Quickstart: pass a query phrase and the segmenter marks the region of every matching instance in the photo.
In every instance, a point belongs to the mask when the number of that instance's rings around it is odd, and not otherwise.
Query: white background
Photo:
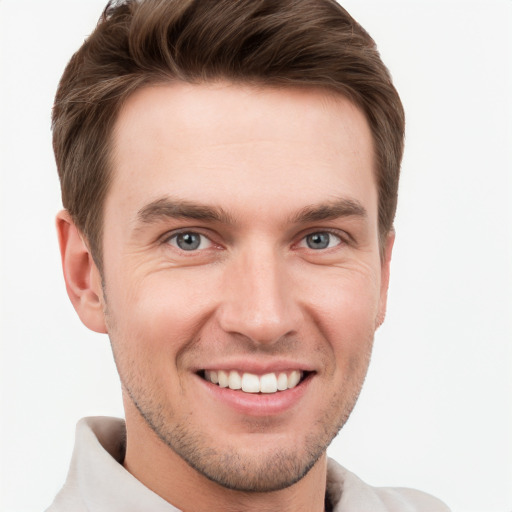
[[[351,0],[343,3],[376,40],[403,99],[407,114],[407,137],[387,321],[377,334],[375,351],[367,382],[353,416],[331,447],[330,454],[370,484],[416,487],[441,497],[457,512],[512,512],[512,170],[512,106],[512,4],[511,0],[470,2]],[[92,29],[103,7],[103,0],[0,0],[0,19],[1,313],[1,480],[0,511],[37,511],[48,505],[64,481],[72,449],[75,421],[86,415],[122,415],[119,385],[106,337],[88,332],[80,323],[68,301],[62,279],[53,218],[60,205],[59,187],[51,148],[50,113],[57,82],[68,59]]]

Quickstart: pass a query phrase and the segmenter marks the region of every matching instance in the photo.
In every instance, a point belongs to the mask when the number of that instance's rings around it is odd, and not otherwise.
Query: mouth
[[[312,372],[297,370],[268,373],[261,375],[235,370],[202,370],[197,373],[203,379],[212,384],[223,388],[227,388],[244,393],[259,394],[274,394],[294,388],[303,382]]]

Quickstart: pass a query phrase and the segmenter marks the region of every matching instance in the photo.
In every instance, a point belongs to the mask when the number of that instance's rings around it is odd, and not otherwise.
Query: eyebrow
[[[144,224],[154,223],[166,219],[187,219],[214,222],[225,224],[234,224],[234,218],[219,207],[214,207],[195,203],[191,201],[163,197],[148,204],[139,210],[137,214],[138,221]],[[291,223],[300,224],[329,220],[345,217],[354,217],[367,218],[367,212],[360,202],[352,199],[341,198],[325,203],[306,206],[291,218]]]
[[[234,223],[232,217],[221,208],[202,205],[189,201],[165,197],[156,200],[148,204],[139,210],[137,214],[138,221],[147,224],[157,222],[164,219],[188,219],[215,222],[230,224]]]
[[[345,217],[352,217],[367,218],[367,211],[359,201],[351,199],[341,198],[323,204],[307,206],[299,211],[293,218],[291,222],[300,224],[330,220]]]

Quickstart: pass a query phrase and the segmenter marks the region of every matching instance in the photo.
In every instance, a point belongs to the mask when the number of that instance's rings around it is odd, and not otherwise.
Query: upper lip
[[[266,362],[245,359],[228,359],[217,362],[210,362],[201,367],[194,369],[195,373],[205,370],[215,371],[224,370],[233,370],[260,375],[298,370],[306,372],[312,372],[316,370],[310,363],[306,363],[297,361],[280,359]]]

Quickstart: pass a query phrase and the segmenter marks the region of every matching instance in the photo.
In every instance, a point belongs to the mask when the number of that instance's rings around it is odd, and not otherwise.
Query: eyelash
[[[300,240],[296,245],[300,246],[302,244],[307,244],[307,238],[316,235],[327,235],[337,238],[339,242],[334,245],[334,246],[321,249],[314,249],[310,247],[304,247],[314,251],[325,251],[330,249],[334,249],[341,245],[347,244],[346,235],[344,236],[338,231],[326,229],[322,229],[324,230],[319,230],[311,231],[302,236]]]
[[[185,253],[189,252],[192,253],[208,249],[211,246],[215,245],[210,236],[207,235],[198,230],[190,229],[186,229],[176,232],[164,237],[163,243],[171,245],[178,250]],[[182,249],[178,246],[171,243],[172,240],[177,240],[180,235],[192,235],[199,236],[201,240],[207,240],[210,246],[202,249],[195,249],[188,251],[186,249]],[[202,243],[202,241],[199,242]]]
[[[170,245],[177,250],[183,253],[197,254],[198,252],[202,252],[215,246],[220,247],[220,245],[215,243],[210,236],[196,229],[185,229],[168,234],[162,239],[162,243]],[[317,229],[301,235],[299,241],[293,245],[302,249],[310,250],[314,252],[322,252],[334,249],[342,245],[346,245],[350,243],[349,236],[347,233],[336,230],[324,229]],[[176,244],[171,243],[171,241],[175,240],[181,235],[194,235],[199,236],[202,240],[206,239],[210,246],[203,248],[197,248],[189,250],[183,249]],[[307,246],[307,238],[316,235],[324,235],[326,234],[335,237],[340,241],[333,246],[324,248],[316,249]],[[201,240],[199,244],[203,244]]]

